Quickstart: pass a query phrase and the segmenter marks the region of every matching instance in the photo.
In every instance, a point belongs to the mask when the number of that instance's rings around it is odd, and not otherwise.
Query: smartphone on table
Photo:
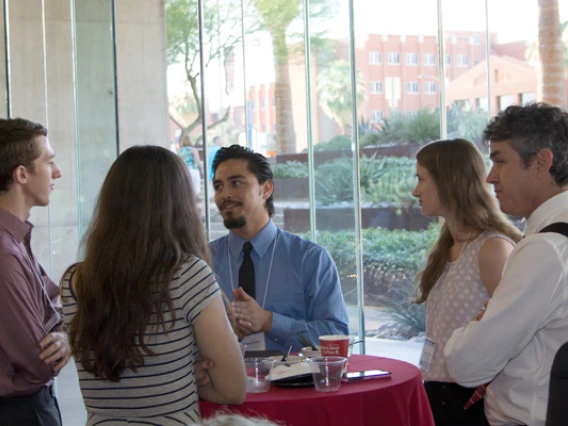
[[[343,374],[342,380],[348,382],[357,381],[365,379],[376,378],[382,378],[389,377],[393,374],[391,372],[383,370],[366,370],[364,371],[348,372]]]

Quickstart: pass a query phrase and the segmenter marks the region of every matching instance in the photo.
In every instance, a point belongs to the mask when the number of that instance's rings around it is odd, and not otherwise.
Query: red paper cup
[[[346,335],[324,335],[319,337],[321,348],[322,356],[340,356],[338,357],[348,358],[349,346],[349,342],[350,336]]]

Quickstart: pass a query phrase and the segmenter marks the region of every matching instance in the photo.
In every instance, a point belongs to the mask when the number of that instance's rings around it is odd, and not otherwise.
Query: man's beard
[[[244,216],[234,218],[232,217],[225,219],[224,220],[224,226],[228,229],[236,229],[241,228],[246,225],[247,222]]]

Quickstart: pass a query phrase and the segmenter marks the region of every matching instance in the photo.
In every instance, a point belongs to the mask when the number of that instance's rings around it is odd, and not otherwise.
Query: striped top
[[[188,260],[173,277],[170,292],[176,315],[175,327],[166,333],[161,326],[159,330],[150,329],[146,336],[147,346],[156,354],[152,356],[145,354],[145,365],[137,367],[137,372],[128,369],[123,371],[119,382],[110,382],[97,378],[83,369],[79,357],[75,358],[81,391],[88,414],[87,426],[103,424],[107,426],[131,424],[158,425],[163,426],[200,423],[200,416],[198,402],[197,386],[194,375],[194,366],[198,351],[194,337],[193,324],[200,312],[220,295],[219,287],[209,266],[202,260],[194,257]],[[77,309],[76,300],[70,284],[75,268],[64,274],[61,290],[65,325],[71,321]],[[165,316],[166,328],[171,321],[167,312]]]

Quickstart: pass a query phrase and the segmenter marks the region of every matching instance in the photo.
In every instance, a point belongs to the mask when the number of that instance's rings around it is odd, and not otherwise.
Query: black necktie
[[[243,246],[244,255],[242,263],[239,270],[239,286],[242,287],[245,292],[254,299],[255,297],[255,277],[254,266],[251,258],[250,253],[252,246],[250,242],[245,242]]]

